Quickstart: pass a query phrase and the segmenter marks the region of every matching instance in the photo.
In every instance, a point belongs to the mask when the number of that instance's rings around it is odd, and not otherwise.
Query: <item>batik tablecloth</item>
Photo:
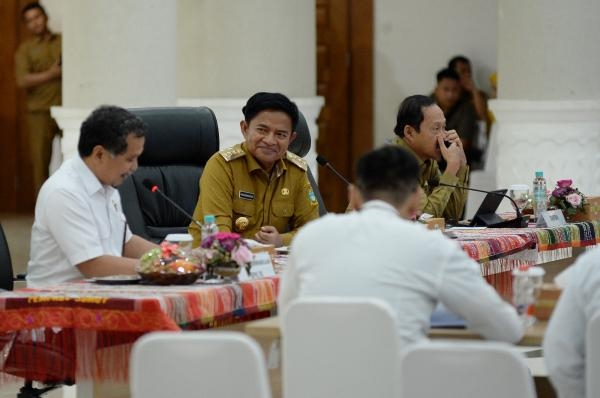
[[[511,271],[521,265],[534,265],[564,259],[572,256],[572,248],[593,246],[600,243],[600,222],[596,221],[567,224],[563,226],[550,228],[542,228],[496,229],[492,228],[482,229],[467,229],[454,231],[461,246],[469,256],[480,263],[482,275],[505,297],[510,297],[512,290],[512,280]]]
[[[11,349],[19,342],[28,344],[33,341],[48,344],[50,340],[59,345],[58,349],[76,359],[76,379],[127,380],[127,365],[132,342],[144,333],[161,330],[204,329],[267,316],[276,304],[279,281],[276,277],[238,283],[222,285],[155,286],[141,285],[110,286],[84,282],[63,284],[41,289],[29,289],[0,293],[0,333],[4,334],[0,342],[0,370],[5,370],[4,361],[10,357],[10,362],[45,371],[57,365],[51,359],[46,363],[43,355],[36,356],[35,348],[28,348],[27,357],[17,358],[11,357]]]

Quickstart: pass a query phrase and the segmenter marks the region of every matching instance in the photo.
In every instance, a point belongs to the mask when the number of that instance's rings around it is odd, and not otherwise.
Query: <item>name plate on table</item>
[[[274,276],[275,273],[272,261],[271,254],[272,248],[265,250],[260,250],[254,249],[252,250],[254,254],[252,262],[249,275],[245,268],[242,268],[238,276],[238,280],[242,281],[254,279],[260,279],[265,277]]]
[[[561,210],[552,210],[548,211],[543,211],[538,218],[536,225],[536,227],[545,227],[552,228],[566,225],[567,223]]]

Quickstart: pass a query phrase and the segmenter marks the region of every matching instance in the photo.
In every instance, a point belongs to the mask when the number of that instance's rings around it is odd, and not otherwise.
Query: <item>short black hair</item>
[[[391,200],[396,204],[402,204],[408,197],[412,193],[417,189],[419,182],[419,166],[417,158],[406,150],[394,145],[387,145],[369,152],[364,155],[357,161],[356,172],[357,177],[356,184],[362,195],[366,201],[379,198]]]
[[[24,18],[26,13],[31,10],[34,9],[39,9],[46,17],[47,15],[47,14],[43,6],[37,2],[31,2],[26,5],[23,8],[21,12],[21,17]]]
[[[424,119],[423,108],[434,105],[435,101],[430,97],[422,95],[413,95],[404,99],[400,105],[397,115],[397,121],[394,130],[395,134],[400,137],[404,137],[404,129],[407,124],[412,127],[418,132],[420,128],[420,125]]]
[[[245,105],[242,109],[246,122],[248,123],[259,113],[265,110],[270,110],[281,111],[287,114],[291,118],[292,124],[292,131],[295,131],[299,120],[297,105],[287,97],[280,93],[258,92],[250,97]]]
[[[456,70],[457,64],[460,63],[465,63],[469,65],[470,65],[470,60],[466,57],[462,55],[458,55],[451,58],[448,63],[448,68],[454,70]]]
[[[439,71],[436,76],[437,83],[440,83],[441,80],[446,79],[451,79],[460,82],[460,77],[457,72],[453,69],[449,68],[444,68]]]
[[[141,137],[145,136],[147,127],[145,123],[138,117],[127,110],[116,106],[110,106],[104,105],[95,109],[81,125],[78,147],[79,155],[83,158],[90,156],[95,146],[100,145],[114,155],[119,155],[127,151],[127,138],[131,133],[137,137]]]

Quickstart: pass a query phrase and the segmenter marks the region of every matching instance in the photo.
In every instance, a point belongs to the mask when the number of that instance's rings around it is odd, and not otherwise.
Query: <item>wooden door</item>
[[[29,0],[0,0],[0,56],[3,61],[0,64],[0,212],[30,212],[34,209],[35,200],[32,188],[30,166],[29,143],[25,118],[25,92],[16,86],[14,66],[14,55],[20,42],[27,37],[20,15],[22,7],[27,4]]]
[[[317,144],[317,152],[329,160],[331,164],[349,179],[353,180],[353,167],[357,158],[373,146],[373,0],[316,0],[317,38],[317,93],[325,98],[325,104],[318,119],[319,133]],[[345,184],[328,170],[319,168],[319,188],[329,211],[343,212],[347,205],[347,192]]]

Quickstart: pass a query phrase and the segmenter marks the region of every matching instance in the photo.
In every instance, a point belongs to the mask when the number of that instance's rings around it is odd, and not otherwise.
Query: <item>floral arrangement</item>
[[[239,234],[227,232],[219,232],[202,240],[201,246],[204,250],[205,263],[208,268],[219,265],[220,266],[245,267],[250,272],[250,265],[253,255],[246,243]]]
[[[586,199],[584,195],[576,188],[572,188],[572,179],[558,180],[556,186],[549,197],[550,205],[563,211],[567,217],[573,216],[578,212],[583,212]]]

